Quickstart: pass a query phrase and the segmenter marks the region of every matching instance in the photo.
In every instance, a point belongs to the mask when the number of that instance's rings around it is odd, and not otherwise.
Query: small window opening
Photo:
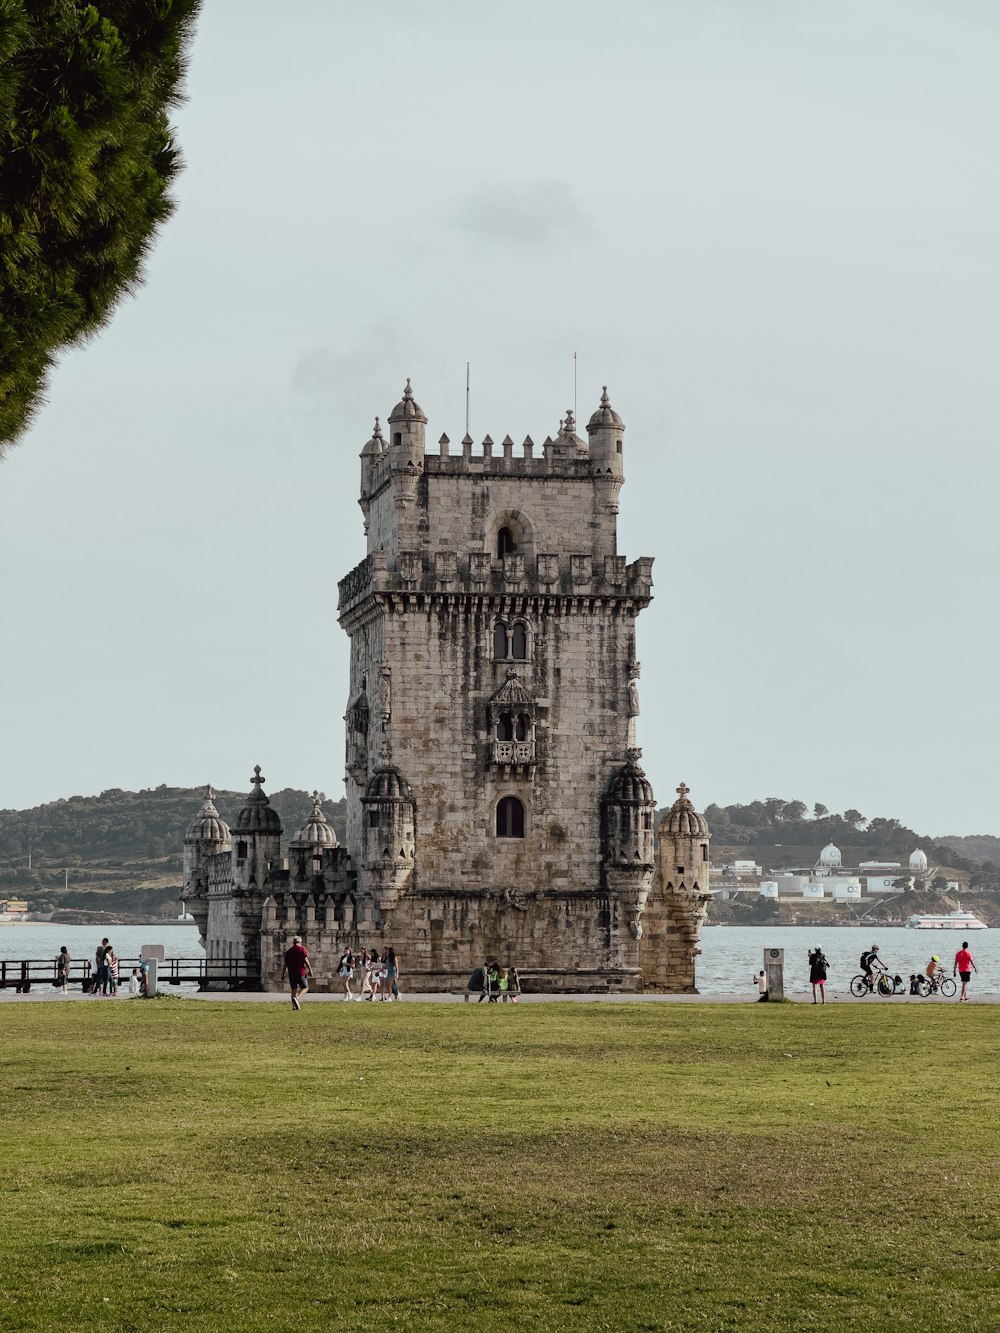
[[[527,739],[529,732],[529,718],[524,714],[519,714],[516,719],[514,740],[523,741]]]
[[[244,840],[237,843],[237,860],[245,860],[247,857],[247,844]]]
[[[514,738],[514,734],[512,722],[510,715],[504,713],[500,718],[497,725],[497,738],[501,741],[512,741]]]
[[[379,827],[380,821],[380,812],[376,809],[370,809],[368,813],[368,824],[369,828],[375,828]]]
[[[512,628],[511,635],[511,658],[518,660],[527,660],[527,632],[525,626],[520,623],[515,623]]]
[[[616,444],[616,450],[618,454],[622,454],[622,441],[618,440]]]
[[[684,866],[682,865],[677,867],[677,872],[680,876],[684,874]]]
[[[507,626],[505,622],[501,620],[496,622],[494,629],[493,640],[493,651],[494,657],[502,659],[507,657]]]
[[[512,796],[505,796],[498,804],[496,812],[496,833],[498,837],[507,838],[523,838],[525,821],[524,808],[520,800]]]
[[[644,812],[642,816],[642,829],[648,831],[652,829],[653,818],[651,812]]]
[[[402,442],[402,436],[401,432],[393,432],[393,444],[396,446],[400,446]]]
[[[506,526],[499,529],[497,536],[497,557],[501,559],[505,556],[516,552],[516,543],[513,532]]]
[[[708,844],[701,844],[702,861],[707,863],[708,859]]]

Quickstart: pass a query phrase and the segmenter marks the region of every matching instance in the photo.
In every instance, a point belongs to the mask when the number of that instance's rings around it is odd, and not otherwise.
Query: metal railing
[[[172,958],[158,963],[158,986],[177,986],[194,983],[200,991],[218,988],[261,990],[260,966],[241,960],[225,960]],[[28,993],[32,985],[59,987],[61,983],[54,960],[29,959],[16,961],[0,960],[0,989],[11,988],[20,993]],[[90,959],[71,963],[67,984],[90,992],[94,984],[94,964]],[[123,958],[119,959],[119,989],[127,989],[132,970],[141,966],[139,958]]]

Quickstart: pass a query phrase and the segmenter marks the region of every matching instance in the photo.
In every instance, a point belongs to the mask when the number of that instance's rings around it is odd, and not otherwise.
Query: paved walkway
[[[577,993],[551,994],[522,994],[519,1002],[523,1004],[556,1003],[647,1004],[696,1005],[757,1003],[756,993],[680,995],[646,994],[636,995]],[[165,995],[177,999],[218,1003],[255,1004],[290,1004],[288,992],[200,992],[166,986],[160,988]],[[35,985],[26,996],[9,989],[0,990],[0,1005],[31,1003],[119,1003],[139,998],[120,993],[116,1000],[104,999],[98,1000],[75,989],[65,996],[53,987]],[[936,996],[927,998],[906,996],[853,998],[849,992],[828,992],[828,1003],[949,1005],[958,1003],[957,998],[949,1000]],[[463,992],[404,994],[402,1002],[408,1004],[462,1004],[465,1000]],[[342,994],[309,993],[302,1002],[308,1005],[345,1003]],[[970,1004],[1000,1005],[1000,995],[984,994],[970,997]],[[800,1004],[811,1004],[810,992],[789,992],[788,998]]]

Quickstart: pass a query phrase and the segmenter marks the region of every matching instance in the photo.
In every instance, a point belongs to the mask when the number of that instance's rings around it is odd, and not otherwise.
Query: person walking
[[[968,1001],[967,989],[973,971],[979,972],[968,946],[968,941],[963,941],[961,949],[956,952],[953,970],[953,977],[957,973],[962,982],[961,992],[959,997],[959,1001]]]
[[[809,952],[810,976],[810,983],[812,987],[812,1002],[825,1004],[825,986],[827,978],[828,962],[821,948],[818,946]],[[820,997],[817,1001],[817,992]]]
[[[389,947],[384,956],[384,968],[385,974],[384,989],[389,1000],[399,1000],[398,978],[399,972],[398,963],[394,948]]]
[[[752,983],[756,988],[758,992],[758,1002],[768,1002],[768,995],[765,971],[762,970],[752,978]]]
[[[347,948],[341,956],[338,965],[338,975],[341,979],[344,993],[344,999],[347,1003],[355,998],[351,989],[350,983],[354,976],[354,958],[351,950]]]
[[[297,1011],[301,1008],[300,998],[308,989],[307,979],[313,972],[307,951],[303,944],[302,937],[297,935],[284,956],[283,979],[287,974],[289,982],[293,1009]]]
[[[55,961],[57,980],[61,987],[63,994],[68,994],[68,984],[71,961],[67,946],[61,946],[60,952]]]

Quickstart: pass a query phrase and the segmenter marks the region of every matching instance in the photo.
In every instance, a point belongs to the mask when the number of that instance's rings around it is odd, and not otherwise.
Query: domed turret
[[[411,380],[407,378],[402,398],[393,409],[388,418],[390,426],[398,422],[405,423],[416,421],[426,425],[428,418],[414,398],[411,386]]]
[[[688,795],[689,790],[683,782],[677,789],[678,797],[661,822],[661,831],[673,836],[681,836],[697,838],[705,838],[709,836],[708,824],[703,814],[696,811]]]
[[[372,436],[366,443],[361,452],[361,457],[380,456],[387,452],[388,446],[382,434],[380,423],[380,419],[376,416]]]
[[[609,475],[620,482],[623,477],[623,435],[625,427],[620,416],[611,405],[605,385],[599,405],[588,422],[589,454],[596,475]],[[617,500],[617,488],[612,499]]]
[[[183,874],[181,898],[185,911],[193,915],[204,945],[208,911],[207,900],[207,858],[231,851],[230,828],[220,816],[214,804],[215,793],[210,785],[205,788],[203,804],[186,832],[183,850]]]
[[[928,868],[928,858],[923,850],[917,849],[910,855],[909,862],[909,870],[916,872],[925,872]]]
[[[414,398],[409,378],[407,381],[402,398],[389,415],[390,437],[388,453],[396,503],[403,508],[415,500],[417,484],[424,467],[426,415]]]
[[[412,881],[415,855],[415,826],[416,806],[409,783],[391,762],[377,769],[369,779],[362,802],[365,843],[364,874],[366,886],[372,893],[383,922],[395,908]]]
[[[625,765],[614,774],[602,803],[605,863],[612,865],[645,866],[651,868],[654,863],[654,841],[653,824],[655,801],[652,787],[638,763],[641,753],[638,749],[629,749]]]
[[[230,843],[230,828],[221,817],[214,804],[215,792],[209,784],[205,789],[203,803],[196,817],[188,827],[185,837],[185,842]]]
[[[381,801],[412,800],[412,794],[409,784],[396,767],[391,764],[375,770],[368,782],[363,800],[368,801]]]
[[[842,864],[842,856],[840,851],[834,844],[830,843],[822,849],[819,856],[818,865],[825,868],[839,868]]]
[[[306,822],[295,834],[294,838],[290,844],[290,848],[308,848],[317,850],[329,847],[334,848],[340,845],[335,830],[330,824],[322,808],[323,795],[315,790],[312,794],[312,810]]]
[[[236,834],[252,834],[281,835],[282,829],[280,818],[270,805],[269,800],[262,790],[263,779],[259,765],[254,769],[253,787],[237,816],[233,829]]]
[[[620,431],[624,430],[624,424],[621,417],[612,407],[608,395],[607,386],[603,386],[602,394],[599,406],[590,417],[587,428],[589,432],[605,427],[610,427]]]
[[[630,760],[617,773],[608,789],[607,800],[620,803],[648,805],[654,802],[653,789],[644,772],[634,760]]]

